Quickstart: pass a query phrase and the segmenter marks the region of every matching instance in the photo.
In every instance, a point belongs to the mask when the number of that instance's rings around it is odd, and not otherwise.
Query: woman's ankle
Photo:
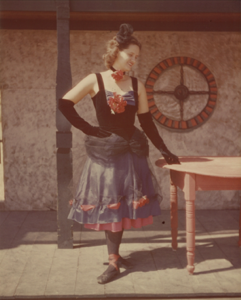
[[[118,269],[119,271],[119,267],[117,262],[120,256],[121,255],[113,254],[109,254],[109,265],[111,265],[115,267],[117,271]]]

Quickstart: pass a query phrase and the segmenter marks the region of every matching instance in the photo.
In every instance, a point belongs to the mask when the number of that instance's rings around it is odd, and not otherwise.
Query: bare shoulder
[[[138,79],[138,110],[137,114],[145,113],[149,111],[148,103],[147,98],[145,86],[142,81]]]
[[[75,86],[68,92],[65,94],[64,98],[72,101],[75,103],[79,102],[80,100],[88,94],[89,94],[92,96],[94,93],[94,87],[97,81],[96,76],[95,74],[89,74],[83,79]]]
[[[83,79],[87,84],[88,82],[88,85],[94,85],[96,82],[97,81],[96,74],[92,73],[88,75]]]
[[[138,93],[139,95],[146,92],[144,83],[140,80],[138,79],[137,78],[138,82]]]

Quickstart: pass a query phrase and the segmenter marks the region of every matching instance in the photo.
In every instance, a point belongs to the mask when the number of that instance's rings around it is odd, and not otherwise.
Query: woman
[[[124,73],[130,71],[138,58],[141,46],[137,39],[132,35],[133,29],[129,24],[122,24],[118,33],[107,45],[107,52],[103,57],[108,70],[97,74],[90,74],[59,100],[59,108],[72,125],[81,130],[86,134],[85,146],[88,157],[83,170],[73,204],[68,218],[84,224],[86,228],[97,230],[105,230],[109,259],[109,265],[106,271],[97,278],[98,283],[106,283],[113,279],[119,272],[120,267],[128,268],[132,265],[118,254],[123,231],[132,227],[138,228],[152,223],[153,216],[160,215],[160,208],[159,203],[162,199],[156,180],[148,164],[148,144],[145,134],[160,151],[168,164],[179,163],[179,159],[167,149],[154,124],[149,110],[145,88],[141,81]],[[99,127],[92,126],[79,116],[73,106],[88,94],[91,96],[96,111]],[[144,133],[134,126],[136,112]]]

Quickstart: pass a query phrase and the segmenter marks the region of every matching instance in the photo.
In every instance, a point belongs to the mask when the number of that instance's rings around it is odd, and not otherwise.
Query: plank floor
[[[188,275],[186,268],[185,219],[185,211],[179,211],[179,218],[178,251],[173,251],[171,247],[170,224],[170,211],[163,211],[161,216],[154,219],[154,224],[141,229],[125,230],[120,250],[122,256],[130,259],[134,263],[134,268],[130,270],[121,269],[121,274],[113,281],[104,285],[97,284],[96,278],[106,269],[107,261],[107,251],[103,232],[98,232],[84,229],[80,224],[74,223],[74,249],[57,249],[56,212],[52,211],[17,211],[0,211],[0,299],[17,299],[86,298],[96,299],[103,298],[115,299],[119,298],[132,299],[139,298],[148,299],[197,299],[204,298],[241,299],[241,250],[238,246],[239,211],[231,210],[205,210],[196,212],[196,238],[195,271],[194,275]]]

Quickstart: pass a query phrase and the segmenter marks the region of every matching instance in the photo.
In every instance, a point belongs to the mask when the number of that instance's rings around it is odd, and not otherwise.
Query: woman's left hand
[[[177,156],[173,154],[168,150],[166,151],[162,151],[162,154],[165,160],[168,164],[180,164],[180,162]]]

